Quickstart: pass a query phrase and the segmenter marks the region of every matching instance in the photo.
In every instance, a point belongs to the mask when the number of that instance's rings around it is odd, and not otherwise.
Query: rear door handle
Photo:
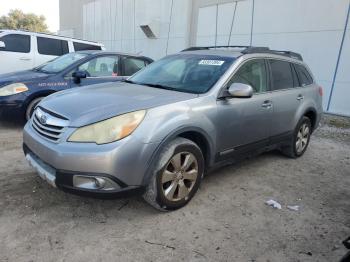
[[[304,99],[304,96],[300,94],[299,94],[297,98],[298,101],[299,99],[299,101]]]
[[[263,108],[267,108],[268,109],[272,107],[272,102],[268,100],[266,101],[264,101],[264,103],[262,105]]]
[[[20,60],[25,61],[30,61],[31,59],[32,58],[21,57]]]

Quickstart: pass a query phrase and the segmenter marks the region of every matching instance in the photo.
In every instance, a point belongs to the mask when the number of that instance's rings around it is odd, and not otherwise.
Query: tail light
[[[323,95],[323,89],[320,85],[318,88],[319,95],[322,97]]]

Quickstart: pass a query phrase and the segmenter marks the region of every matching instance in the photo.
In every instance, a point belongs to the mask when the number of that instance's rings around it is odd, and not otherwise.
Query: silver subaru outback
[[[60,92],[47,97],[37,106],[34,114],[24,129],[24,153],[30,164],[36,169],[40,176],[53,186],[69,192],[104,197],[141,194],[148,203],[161,210],[173,210],[185,206],[197,191],[204,174],[214,168],[267,150],[278,149],[286,155],[293,158],[302,156],[308,146],[311,135],[318,125],[322,114],[322,88],[314,82],[314,78],[299,54],[285,51],[276,51],[261,47],[226,47],[201,47],[190,48],[177,54],[168,56],[152,64],[122,83],[107,83]]]

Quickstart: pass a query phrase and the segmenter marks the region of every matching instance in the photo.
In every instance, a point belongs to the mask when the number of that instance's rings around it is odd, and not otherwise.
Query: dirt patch
[[[350,235],[350,142],[349,129],[343,126],[339,128],[325,122],[315,133],[311,140],[310,147],[303,157],[295,160],[286,158],[275,151],[216,171],[208,175],[203,181],[199,191],[189,205],[182,209],[174,212],[162,213],[155,210],[138,197],[113,200],[99,200],[74,196],[52,188],[38,177],[27,164],[23,156],[22,150],[21,125],[7,125],[0,123],[0,261],[178,261],[338,261],[346,251],[341,245],[341,241]],[[282,210],[276,210],[266,205],[265,200],[273,199],[282,204]],[[286,205],[300,205],[299,211],[287,210]]]

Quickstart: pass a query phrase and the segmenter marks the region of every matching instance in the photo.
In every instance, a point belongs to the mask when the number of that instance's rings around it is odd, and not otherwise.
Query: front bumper
[[[53,185],[65,191],[82,195],[88,195],[96,197],[116,197],[140,193],[144,191],[143,179],[149,167],[152,156],[158,144],[144,144],[135,138],[129,137],[113,143],[104,145],[98,145],[90,143],[70,143],[65,141],[74,130],[67,130],[65,136],[58,143],[50,141],[38,134],[31,125],[33,123],[29,120],[24,129],[23,142],[24,153],[31,164],[43,178]],[[88,176],[105,178],[114,182],[119,187],[113,190],[85,189],[79,188],[74,185],[73,180],[75,176]]]
[[[0,97],[0,117],[6,119],[10,119],[12,120],[17,118],[22,117],[25,115],[25,109],[26,99],[27,97],[23,94],[18,94],[12,96]]]

